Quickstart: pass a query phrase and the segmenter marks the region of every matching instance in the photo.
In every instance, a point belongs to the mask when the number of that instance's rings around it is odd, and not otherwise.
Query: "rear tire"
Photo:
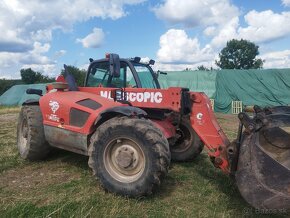
[[[92,169],[94,175],[98,178],[105,189],[111,192],[131,197],[137,197],[152,194],[159,185],[167,173],[170,163],[170,154],[168,142],[159,129],[154,126],[152,122],[144,119],[140,119],[124,117],[116,117],[107,121],[97,128],[91,139],[91,143],[89,151],[89,165]]]
[[[48,154],[50,150],[50,145],[46,142],[44,132],[42,115],[40,109],[38,105],[30,105],[26,106],[22,106],[18,121],[17,132],[17,146],[20,154],[22,158],[30,160],[40,160],[45,158]]]
[[[189,119],[182,119],[181,123],[180,124],[178,132],[180,136],[174,144],[170,146],[172,160],[177,161],[191,161],[197,157],[201,152],[203,149],[204,145],[203,143],[197,134],[193,129],[190,123]]]

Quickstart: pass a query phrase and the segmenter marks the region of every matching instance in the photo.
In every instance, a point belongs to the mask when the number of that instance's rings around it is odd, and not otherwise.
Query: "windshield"
[[[148,67],[149,66],[143,65],[145,64],[135,63],[134,62],[132,63],[138,75],[139,79],[141,83],[142,88],[157,88],[157,86],[154,79],[153,75]]]

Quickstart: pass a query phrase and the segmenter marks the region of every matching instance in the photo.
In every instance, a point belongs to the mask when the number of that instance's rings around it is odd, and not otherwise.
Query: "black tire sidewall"
[[[124,191],[130,195],[138,195],[136,192],[146,186],[148,179],[157,166],[154,164],[154,160],[158,158],[158,154],[155,153],[151,147],[152,145],[148,144],[148,142],[138,135],[133,133],[133,128],[131,129],[112,129],[110,133],[112,135],[114,135],[114,138],[106,137],[103,138],[102,142],[96,145],[96,152],[97,156],[96,158],[98,177],[104,182],[105,182],[109,189],[114,191],[112,192],[119,192],[119,190],[124,189],[124,183],[120,182],[116,180],[109,174],[105,168],[103,155],[106,147],[110,141],[114,139],[121,138],[126,138],[135,141],[139,145],[142,150],[144,154],[145,162],[145,167],[143,172],[139,179],[133,182],[129,183]]]
[[[42,120],[42,116],[41,111],[39,105],[26,105],[21,108],[21,110],[18,121],[17,130],[17,146],[20,154],[23,159],[26,159],[34,161],[35,160],[40,160],[45,158],[48,154],[50,150],[50,146],[49,145],[45,139],[44,129]],[[24,149],[21,152],[20,145],[20,134],[22,133],[22,129],[23,121],[26,120],[27,122],[28,133],[27,136],[27,141]]]
[[[204,146],[201,140],[198,135],[194,130],[191,125],[189,120],[187,119],[182,119],[182,121],[180,125],[182,125],[182,128],[186,128],[189,132],[190,134],[190,138],[189,142],[190,146],[188,146],[188,148],[183,151],[174,151],[174,149],[171,149],[171,152],[172,160],[177,161],[190,161],[192,160],[199,155],[202,151]],[[172,145],[175,146],[179,146],[177,145]]]
[[[92,146],[94,146],[94,151],[90,154],[93,161],[92,167],[95,172],[97,177],[100,181],[105,189],[115,193],[131,197],[137,197],[152,194],[155,188],[160,185],[161,175],[164,175],[164,168],[167,172],[170,162],[170,156],[168,143],[159,130],[150,122],[144,123],[144,128],[138,128],[134,126],[126,125],[126,127],[122,128],[122,122],[115,126],[106,125],[105,130],[99,131],[96,136],[97,140],[93,142]],[[131,140],[138,144],[138,145],[143,152],[145,161],[145,166],[142,174],[136,181],[125,183],[126,182],[121,182],[112,177],[106,169],[104,163],[104,157],[103,157],[105,150],[109,143],[118,138],[123,138]],[[160,146],[158,147],[157,143],[167,145],[168,151],[164,150],[160,151]],[[162,165],[160,159],[162,155],[167,157],[164,158],[166,164]],[[149,131],[152,131],[155,139],[150,138]]]
[[[19,116],[17,128],[17,146],[21,157],[25,159],[27,158],[29,150],[30,150],[29,135],[29,133],[28,133],[26,145],[25,144],[25,148],[21,147],[20,144],[21,144],[20,139],[22,137],[21,135],[23,130],[22,129],[24,120],[26,120],[28,126],[29,126],[27,112],[27,107],[25,106],[24,105],[21,109]],[[30,131],[30,129],[31,128],[27,127],[28,128],[28,132]]]

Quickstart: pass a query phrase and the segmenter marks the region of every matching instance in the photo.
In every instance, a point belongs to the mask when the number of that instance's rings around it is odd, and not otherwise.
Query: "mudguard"
[[[26,101],[21,104],[23,105],[39,105],[39,100],[35,99],[30,99],[26,100]]]

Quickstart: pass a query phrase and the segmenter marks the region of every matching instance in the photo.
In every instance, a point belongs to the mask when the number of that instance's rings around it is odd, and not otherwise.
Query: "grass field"
[[[202,153],[194,162],[186,163],[173,163],[168,176],[157,193],[150,197],[142,199],[129,199],[105,192],[100,186],[99,182],[92,177],[91,171],[87,165],[88,158],[83,156],[64,151],[54,151],[46,161],[40,162],[31,162],[20,159],[16,147],[16,128],[19,108],[6,108],[0,107],[0,217],[119,217],[235,217],[250,216],[254,217],[261,216],[242,199],[233,181],[212,166],[206,153]],[[237,129],[237,117],[232,115],[218,115],[218,119],[229,138],[234,139]],[[271,217],[289,217],[289,214],[272,214]]]

